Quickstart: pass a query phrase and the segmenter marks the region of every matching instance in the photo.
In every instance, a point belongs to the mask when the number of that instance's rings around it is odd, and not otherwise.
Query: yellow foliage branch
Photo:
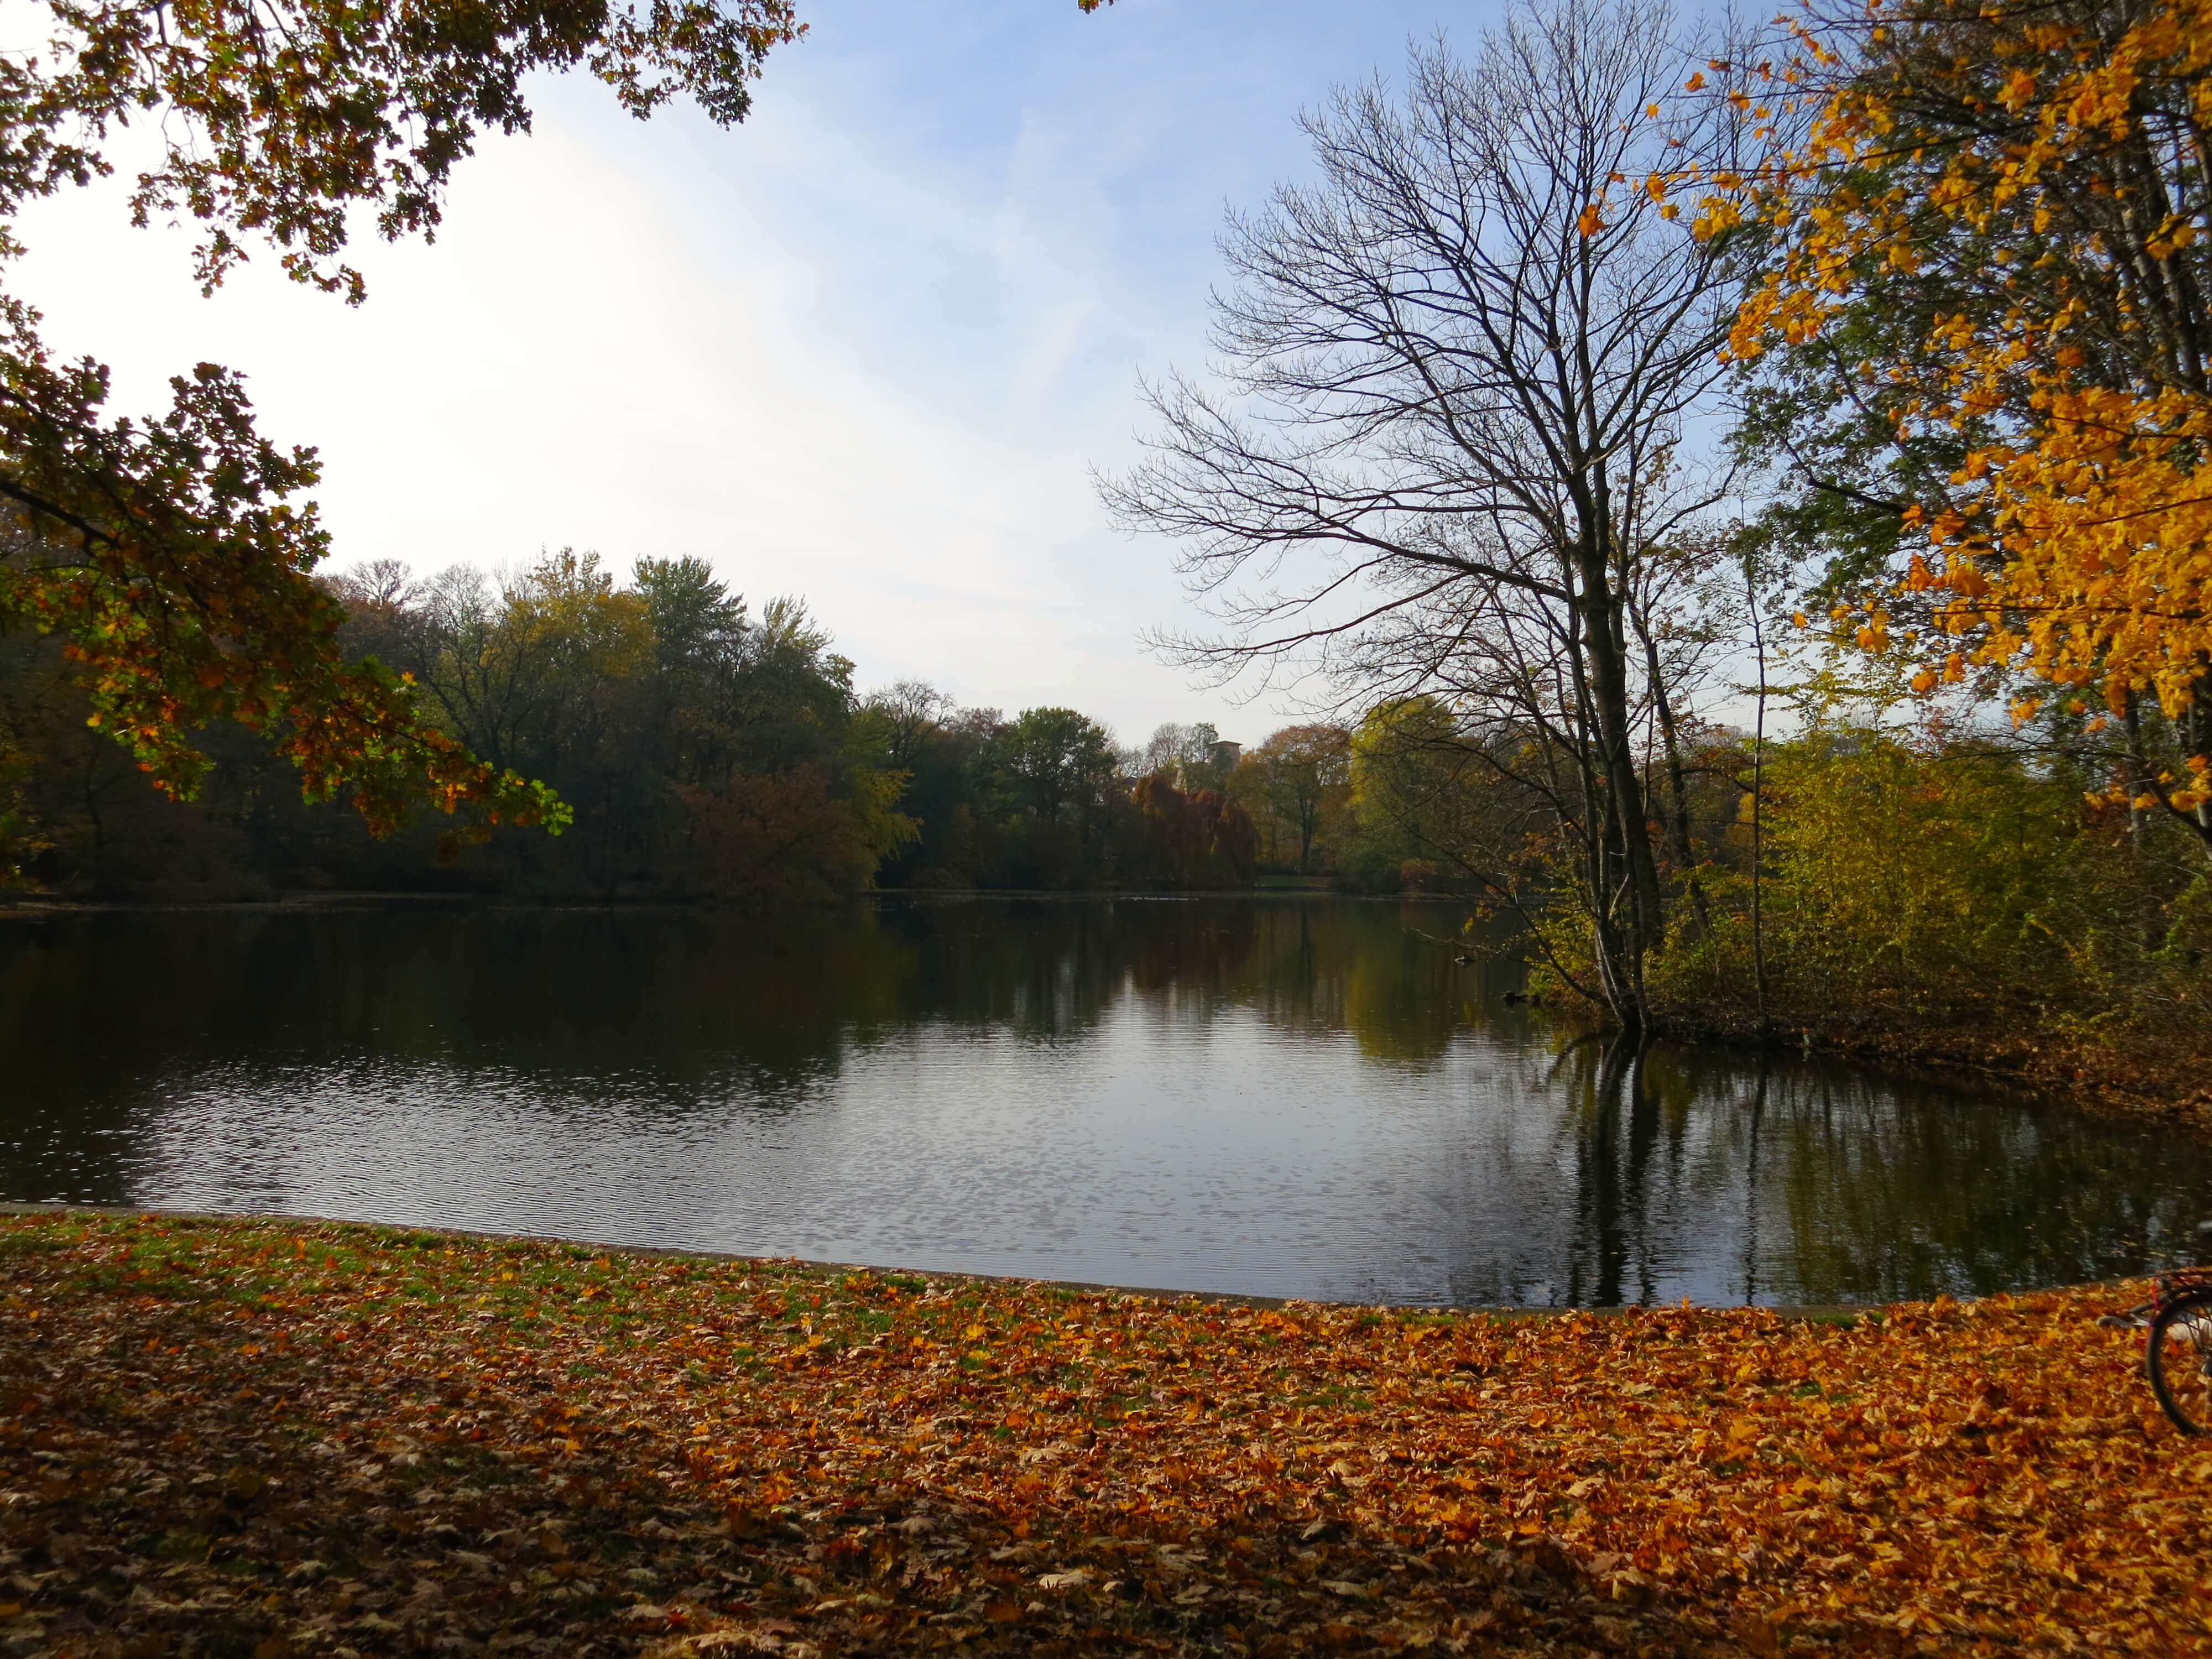
[[[1917,365],[1889,365],[1887,380],[1905,386],[1899,435],[1941,425],[1984,439],[1953,477],[1950,508],[1923,520],[1929,549],[1912,560],[1899,586],[1934,608],[1913,687],[1924,694],[1962,679],[1968,662],[2018,672],[2122,710],[2145,696],[2176,717],[2199,700],[2212,659],[2212,410],[2201,362],[2175,365],[2143,337],[2147,324],[2130,297],[2145,282],[2188,281],[2179,258],[2208,234],[2203,193],[2180,209],[2153,184],[2126,201],[2130,246],[2068,216],[2068,202],[2112,192],[2113,155],[2150,141],[2146,112],[2156,100],[2212,130],[2212,0],[2156,0],[2148,15],[2105,39],[2075,14],[1945,3],[1893,21],[1912,33],[1908,49],[1875,5],[1856,69],[1829,78],[1802,141],[1747,177],[1712,178],[1696,225],[1705,234],[1754,216],[1778,234],[1777,258],[1742,304],[1728,353],[1741,362],[1821,335],[1881,273],[1917,271],[1938,240],[1962,229],[1996,239],[1991,256],[2017,301],[1936,319]],[[1802,56],[1784,77],[1803,88],[1844,57],[1834,38],[1801,27]],[[2097,352],[2089,284],[2118,291],[2118,329],[2142,349]],[[1889,650],[1889,596],[1835,619],[1864,649]],[[2167,805],[2188,812],[2207,800],[2205,755],[2160,782]],[[1924,114],[1932,102],[1970,117],[1946,126]],[[1969,40],[1996,54],[1989,58],[1944,53]],[[2014,705],[2015,718],[2031,715],[2042,700],[2031,695]],[[2115,312],[2100,308],[2108,345]]]

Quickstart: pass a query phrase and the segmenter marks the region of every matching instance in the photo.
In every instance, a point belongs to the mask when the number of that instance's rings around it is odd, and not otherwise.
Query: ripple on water
[[[1312,899],[886,905],[779,925],[684,912],[364,911],[84,917],[35,941],[0,931],[0,1064],[15,1101],[0,1127],[0,1178],[9,1196],[285,1212],[1110,1283],[1362,1300],[1547,1304],[1668,1300],[1830,1302],[1996,1290],[2136,1271],[2175,1246],[2212,1179],[2205,1148],[2041,1105],[1831,1067],[1661,1048],[1634,1067],[1545,1032],[1498,1006],[1504,980],[1462,969],[1419,936],[1455,927],[1449,908]],[[160,1006],[134,1006],[134,984],[161,987]]]

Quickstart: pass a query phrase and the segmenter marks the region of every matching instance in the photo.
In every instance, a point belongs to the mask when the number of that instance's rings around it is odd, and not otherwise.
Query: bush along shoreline
[[[0,1639],[13,1652],[714,1654],[1498,1652],[2013,1654],[2023,1649],[2212,1653],[2202,1586],[2212,1567],[2212,1448],[2172,1435],[2142,1385],[2130,1340],[2090,1322],[2129,1291],[2077,1290],[1885,1309],[1826,1322],[1690,1307],[1540,1318],[1154,1297],[301,1222],[43,1213],[0,1218],[0,1547],[8,1570]]]

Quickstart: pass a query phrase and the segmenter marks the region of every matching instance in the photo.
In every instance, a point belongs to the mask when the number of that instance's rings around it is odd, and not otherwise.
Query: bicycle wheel
[[[2147,1340],[2147,1369],[2152,1389],[2166,1414],[2185,1434],[2201,1434],[2212,1427],[2212,1287],[2191,1289],[2161,1306],[2153,1317]]]

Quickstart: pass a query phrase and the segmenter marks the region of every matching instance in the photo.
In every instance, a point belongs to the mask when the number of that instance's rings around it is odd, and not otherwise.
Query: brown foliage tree
[[[1212,788],[1186,793],[1161,772],[1140,779],[1131,796],[1146,830],[1150,865],[1156,878],[1183,888],[1249,885],[1259,853],[1259,834],[1249,813],[1239,804]]]
[[[904,781],[899,775],[871,774],[842,797],[822,767],[808,766],[781,774],[734,776],[723,789],[683,787],[678,793],[688,814],[696,878],[702,890],[716,897],[763,907],[818,902],[868,887],[885,853],[917,833],[913,821],[890,809]]]

